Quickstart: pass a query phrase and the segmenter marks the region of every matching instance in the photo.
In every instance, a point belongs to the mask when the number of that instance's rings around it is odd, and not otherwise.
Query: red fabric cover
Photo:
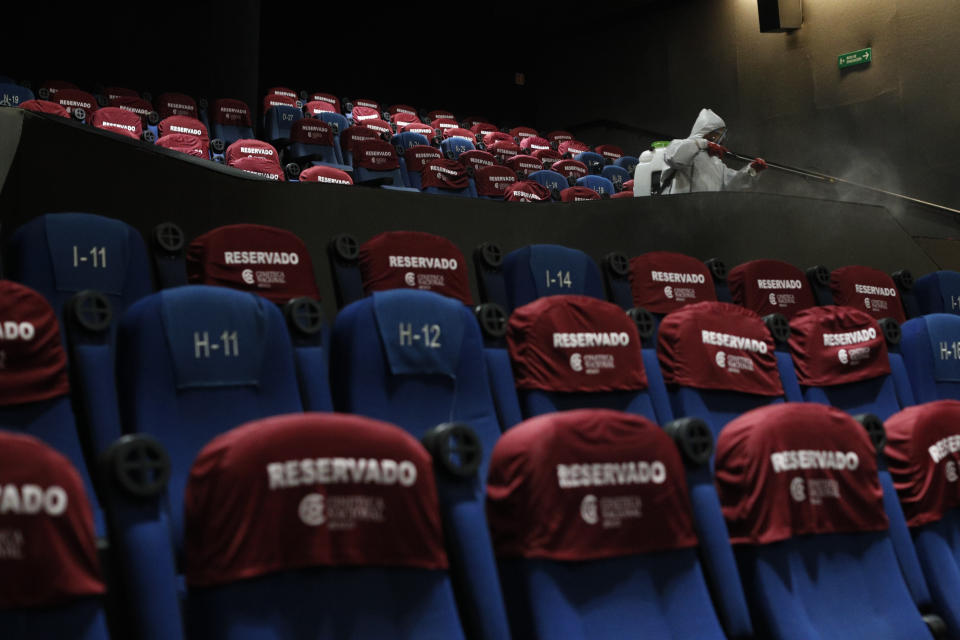
[[[140,116],[133,112],[117,107],[105,107],[96,111],[89,122],[96,128],[115,133],[139,140],[142,133],[142,121]]]
[[[0,536],[4,550],[0,563],[3,578],[0,582],[0,610],[61,605],[76,599],[105,594],[105,587],[101,577],[91,510],[82,479],[66,457],[33,436],[9,432],[0,432]]]
[[[542,161],[530,155],[516,155],[506,159],[505,164],[516,172],[528,174],[543,169]]]
[[[340,141],[341,147],[344,152],[352,153],[357,143],[366,140],[382,139],[379,133],[363,125],[352,125],[340,133]]]
[[[521,126],[510,129],[509,134],[518,141],[530,137],[536,137],[540,135],[537,130],[530,127]]]
[[[136,114],[144,120],[154,109],[151,103],[139,97],[121,96],[110,100],[110,106],[127,110]]]
[[[442,131],[443,138],[446,139],[453,137],[463,137],[469,139],[472,143],[476,138],[471,130],[460,127],[450,127],[452,128],[447,128]]]
[[[851,383],[887,375],[891,373],[885,337],[876,320],[865,311],[841,306],[814,306],[795,315],[790,323],[791,331],[789,343],[798,380],[802,385],[819,387]]]
[[[50,92],[51,96],[62,90],[68,89],[79,90],[79,86],[69,81],[55,80],[50,80],[43,83],[39,88],[40,89],[46,88]]]
[[[610,199],[616,199],[633,198],[634,196],[631,188],[630,190],[624,190],[614,194],[610,196]]]
[[[240,157],[226,164],[231,167],[271,180],[280,181],[285,181],[285,176],[283,171],[278,163],[267,158],[261,157]]]
[[[862,266],[848,266],[833,270],[831,274],[831,289],[835,304],[864,309],[876,318],[892,317],[901,325],[906,319],[899,293],[893,280],[888,274],[879,270]]]
[[[570,155],[571,157],[583,152],[589,151],[591,150],[589,146],[582,142],[577,140],[566,140],[559,143],[558,150],[562,155]]]
[[[683,465],[678,450],[663,429],[643,417],[605,409],[583,409],[536,416],[513,427],[500,437],[492,452],[488,482],[486,511],[495,550],[498,557],[542,558],[559,561],[586,561],[693,547],[697,545]]]
[[[551,170],[561,174],[568,178],[572,177],[575,179],[588,175],[589,171],[585,164],[576,160],[570,159],[562,159],[553,163]]]
[[[354,123],[361,123],[367,120],[376,119],[380,119],[381,113],[376,109],[363,106],[355,106],[351,113],[352,119]]]
[[[42,295],[23,285],[7,280],[0,280],[0,362],[0,406],[21,405],[66,395],[70,390],[67,374],[65,353],[62,346],[58,322],[52,308]]]
[[[263,98],[262,107],[263,112],[266,113],[271,108],[275,106],[288,106],[297,107],[297,99],[283,95],[277,94],[269,94]]]
[[[364,140],[357,143],[353,153],[353,166],[375,171],[391,171],[400,167],[395,148],[390,143],[380,139]]]
[[[517,182],[517,175],[513,170],[505,166],[499,165],[481,167],[476,170],[474,178],[478,196],[499,198],[503,197],[506,189],[510,186]]]
[[[877,465],[876,452],[865,429],[854,419],[839,409],[814,403],[785,403],[752,410],[729,422],[716,439],[715,480],[732,544],[769,544],[801,535],[879,531],[888,529]]]
[[[375,291],[412,288],[431,291],[460,300],[467,305],[473,305],[469,284],[468,267],[460,248],[445,238],[424,232],[402,231],[380,233],[360,246],[359,262],[365,293],[369,294]]]
[[[601,196],[595,191],[587,187],[579,186],[573,186],[562,190],[560,193],[561,201],[566,202],[574,202],[596,200],[600,200]]]
[[[487,122],[482,122],[471,125],[470,130],[476,135],[481,135],[483,140],[487,134],[498,132],[498,128],[494,124]]]
[[[415,123],[422,124],[419,118],[416,114],[411,114],[403,112],[399,112],[395,114],[390,114],[391,122],[397,126],[398,130],[402,130],[402,127],[406,125]]]
[[[605,144],[595,147],[595,151],[605,158],[612,161],[620,158],[624,156],[624,153],[621,147],[609,144]]]
[[[534,181],[528,180],[518,180],[506,188],[504,192],[504,200],[518,202],[538,202],[551,200],[552,194],[549,188]]]
[[[486,150],[494,155],[502,163],[506,164],[508,159],[519,154],[520,150],[518,145],[513,142],[500,140],[486,146]]]
[[[225,155],[225,163],[230,164],[239,159],[245,157],[258,157],[268,159],[279,167],[279,155],[274,147],[269,143],[255,139],[240,139],[231,144],[226,148]]]
[[[442,118],[445,119],[456,120],[455,116],[452,112],[445,110],[433,110],[427,113],[427,119],[431,121]]]
[[[783,396],[783,390],[778,371],[774,342],[761,318],[751,311],[730,303],[718,302],[703,302],[683,307],[665,316],[660,323],[657,349],[664,382],[694,388],[733,391],[765,396]]]
[[[217,228],[199,236],[190,243],[185,256],[189,283],[223,286],[259,294],[275,303],[283,304],[293,298],[304,296],[319,299],[311,258],[305,244],[295,235],[285,230],[269,226],[252,224],[237,224]]]
[[[635,323],[616,304],[586,296],[572,295],[555,295],[538,299],[514,310],[509,319],[507,336],[508,348],[513,366],[516,388],[521,389],[537,389],[554,392],[585,393],[646,389],[647,383],[642,356],[642,346]]]
[[[376,118],[362,121],[363,126],[376,132],[381,135],[385,134],[389,137],[393,135],[394,131],[390,124],[380,118]]]
[[[381,110],[379,103],[373,100],[369,99],[361,99],[363,98],[352,101],[354,106],[358,106],[370,108],[380,112]]]
[[[200,121],[194,118],[187,116],[171,116],[161,121],[158,126],[158,132],[160,137],[172,134],[183,134],[192,135],[205,140],[209,139],[208,131],[205,125]]]
[[[436,188],[448,190],[459,190],[469,186],[469,178],[466,168],[460,161],[441,158],[426,163],[421,170],[421,189]]]
[[[728,282],[734,302],[750,309],[763,316],[773,313],[781,313],[789,320],[800,311],[816,304],[811,288],[804,273],[798,268],[781,260],[752,260],[732,268],[728,275]]]
[[[468,116],[462,119],[462,121],[467,128],[471,128],[479,124],[489,124],[489,119],[485,116],[475,116]]]
[[[211,113],[211,117],[212,121],[223,125],[227,125],[245,127],[252,127],[249,106],[241,100],[224,98],[215,100],[212,106]]]
[[[209,159],[209,144],[207,139],[189,134],[174,133],[160,136],[156,141],[155,145],[204,159]]]
[[[319,92],[315,92],[311,94],[310,93],[309,102],[318,101],[327,102],[333,106],[335,112],[340,113],[341,111],[341,106],[339,98],[332,94]]]
[[[443,158],[443,154],[439,150],[434,147],[423,145],[413,145],[405,150],[404,155],[407,171],[412,172],[421,173],[426,163]]]
[[[175,115],[180,115],[197,118],[198,114],[197,106],[195,100],[191,97],[187,95],[179,93],[165,93],[160,95],[157,101],[157,108],[159,116],[162,120]]]
[[[895,487],[909,527],[917,527],[941,520],[948,511],[960,506],[960,493],[957,489],[960,460],[960,402],[951,399],[930,402],[905,409],[887,419],[885,423],[887,438],[885,454]]]
[[[557,162],[562,160],[562,156],[556,151],[552,149],[545,150],[536,150],[531,153],[532,156],[540,160],[545,168],[551,168]]]
[[[459,161],[466,166],[471,166],[476,170],[486,167],[491,167],[497,164],[496,158],[493,155],[486,151],[473,149],[463,152],[458,157]]]
[[[488,133],[483,136],[482,141],[487,148],[497,142],[504,142],[515,143],[513,137],[506,133],[494,130]]]
[[[293,90],[287,87],[280,86],[269,88],[266,95],[276,95],[291,98],[295,101],[299,98],[299,95]]]
[[[412,106],[404,104],[396,104],[388,107],[387,111],[392,117],[400,114],[411,115],[415,117],[419,121],[417,114],[417,110]]]
[[[320,165],[307,168],[300,173],[299,178],[299,182],[317,182],[349,185],[353,185],[352,177],[346,172],[332,167]]]
[[[291,126],[290,137],[291,143],[299,143],[311,145],[330,146],[334,146],[335,140],[332,127],[327,123],[321,120],[314,118],[303,118],[298,120]]]
[[[336,113],[336,108],[330,103],[323,101],[310,101],[303,106],[306,116],[311,118],[326,112],[331,112]]]
[[[429,125],[417,122],[413,122],[402,127],[402,132],[412,132],[421,134],[427,137],[428,140],[432,139],[435,134],[434,129]]]
[[[564,141],[572,140],[574,139],[573,134],[567,131],[560,130],[549,132],[545,137],[552,143],[556,142],[558,144]]]
[[[115,99],[123,97],[140,99],[140,94],[135,90],[122,87],[108,87],[104,89],[104,94],[108,101],[112,103]]]
[[[211,586],[276,572],[316,566],[381,566],[444,570],[448,567],[430,456],[415,438],[392,424],[355,415],[310,413],[282,415],[248,423],[215,438],[201,450],[192,466],[185,496],[185,576],[190,587]]]
[[[447,129],[460,127],[459,123],[455,120],[451,118],[436,118],[431,120],[430,124],[433,129],[441,132],[442,133]]]
[[[54,95],[51,96],[51,100],[61,105],[72,115],[74,108],[81,107],[86,110],[86,121],[90,122],[93,115],[99,106],[94,96],[87,92],[76,89],[65,89],[60,90]]]
[[[717,300],[713,280],[708,267],[701,261],[682,254],[662,251],[645,253],[630,260],[630,276],[632,296],[635,306],[644,308],[653,313],[665,314],[692,303]]]
[[[21,102],[19,106],[20,108],[34,112],[60,116],[66,118],[70,118],[70,114],[58,103],[50,101],[37,99]]]
[[[552,150],[549,141],[540,136],[530,136],[520,139],[519,146],[523,152],[531,155],[536,151]]]
[[[632,197],[633,193],[634,180],[631,179],[624,182],[622,186],[622,191],[629,191]]]

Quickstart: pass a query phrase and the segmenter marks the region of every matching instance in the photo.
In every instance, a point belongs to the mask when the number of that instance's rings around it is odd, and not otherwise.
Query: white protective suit
[[[664,160],[667,166],[662,176],[662,182],[666,184],[662,194],[671,194],[707,191],[740,190],[752,187],[758,172],[748,164],[738,171],[728,168],[719,157],[710,156],[706,150],[708,141],[705,136],[711,132],[726,127],[725,122],[710,109],[704,108],[700,112],[687,139],[671,141],[664,154]]]

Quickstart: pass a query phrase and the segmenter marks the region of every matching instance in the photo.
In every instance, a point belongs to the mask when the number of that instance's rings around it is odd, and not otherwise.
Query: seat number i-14
[[[546,284],[547,288],[555,286],[562,288],[572,288],[572,280],[570,275],[570,271],[557,270],[556,272],[552,272],[549,270],[545,271]]]

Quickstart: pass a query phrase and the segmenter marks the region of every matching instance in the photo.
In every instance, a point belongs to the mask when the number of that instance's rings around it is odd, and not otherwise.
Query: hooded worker
[[[752,186],[759,172],[763,171],[768,166],[763,159],[757,158],[740,170],[727,168],[722,159],[729,151],[720,144],[726,134],[726,122],[710,109],[702,108],[688,138],[671,142],[664,152],[665,169],[661,181],[663,194],[670,194],[706,191],[741,190]]]

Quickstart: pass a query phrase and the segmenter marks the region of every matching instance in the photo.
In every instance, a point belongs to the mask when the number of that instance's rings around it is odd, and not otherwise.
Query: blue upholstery
[[[601,175],[587,175],[576,180],[576,186],[583,186],[593,190],[602,196],[611,196],[618,191],[611,180]]]
[[[0,624],[5,640],[30,640],[68,638],[75,640],[109,640],[106,617],[100,598],[85,598],[63,606],[22,609],[0,610]]]
[[[604,158],[601,154],[591,151],[585,151],[574,156],[574,159],[586,165],[591,174],[600,174],[606,162]]]
[[[12,83],[0,82],[0,106],[17,107],[25,101],[34,99],[34,94],[30,89]]]
[[[453,159],[458,159],[461,153],[468,151],[475,150],[475,145],[473,140],[459,136],[453,136],[442,141],[440,147],[446,157]]]
[[[528,175],[528,179],[532,180],[546,187],[552,191],[555,189],[558,191],[568,188],[569,184],[567,178],[560,173],[547,169],[535,171]]]
[[[632,178],[632,174],[626,169],[617,165],[606,165],[601,172],[601,176],[607,178],[614,186],[614,192],[618,192],[622,190],[624,183]]]
[[[396,148],[399,160],[401,173],[403,177],[406,186],[419,189],[420,185],[420,178],[419,174],[410,174],[407,169],[405,155],[405,151],[410,147],[419,145],[428,146],[430,143],[424,135],[413,132],[402,132],[392,136],[391,142]]]
[[[767,545],[739,545],[736,550],[740,570],[758,625],[758,636],[778,640],[847,640],[851,638],[883,638],[893,640],[916,640],[932,637],[916,609],[902,580],[896,571],[896,557],[886,532],[847,534],[826,534],[796,537]]]
[[[640,161],[637,157],[625,155],[615,160],[613,164],[618,167],[622,167],[630,174],[628,179],[632,179],[633,177],[636,166]]]
[[[259,296],[222,287],[192,285],[161,291],[135,304],[121,319],[117,343],[118,392],[124,431],[154,435],[169,451],[172,469],[168,492],[168,510],[175,547],[179,548],[182,540],[183,496],[189,470],[196,454],[214,436],[249,420],[277,414],[302,411],[290,338],[278,307]]]
[[[510,637],[484,512],[485,480],[490,454],[501,430],[488,381],[479,327],[470,310],[457,300],[426,291],[414,290],[381,291],[347,306],[336,316],[331,343],[331,370],[338,373],[331,380],[335,409],[390,421],[419,438],[439,423],[464,421],[477,432],[484,452],[478,476],[467,480],[456,480],[439,474],[437,481],[451,566],[461,617],[470,636],[492,640]],[[459,335],[459,349],[449,352],[446,367],[454,373],[415,373],[409,363],[393,371],[386,355],[387,344],[392,351],[407,349],[414,351],[431,350],[430,344],[446,345],[446,339]],[[422,362],[435,362],[432,353]]]
[[[296,107],[284,105],[276,105],[269,108],[264,115],[264,139],[275,146],[283,146],[289,141],[291,128],[294,123],[303,117],[302,111]]]
[[[941,520],[914,528],[912,533],[920,564],[927,579],[933,601],[936,603],[936,610],[947,624],[950,638],[960,638],[960,602],[957,597],[960,592],[960,511],[953,509],[946,513]]]
[[[944,313],[960,314],[960,272],[946,270],[942,270],[927,274],[917,279],[914,285],[913,293],[921,314]]]
[[[951,313],[936,313],[909,320],[902,325],[901,353],[916,402],[922,403],[940,399],[960,399],[960,346],[960,318]]]
[[[344,115],[332,112],[323,112],[318,116],[320,120],[335,126],[334,131],[335,148],[338,156],[338,163],[342,165],[350,163],[345,162],[340,143],[340,134],[350,126],[350,123]]]
[[[140,234],[131,226],[121,221],[85,213],[59,213],[40,216],[26,223],[16,230],[8,241],[5,258],[9,278],[22,283],[40,292],[52,305],[59,321],[63,327],[62,309],[65,302],[77,292],[87,289],[99,290],[110,300],[115,319],[134,302],[154,290],[146,247]]]
[[[508,311],[546,295],[565,294],[583,295],[603,299],[604,295],[602,276],[595,262],[585,252],[556,245],[531,245],[508,253],[503,259],[503,276],[507,294]]]

